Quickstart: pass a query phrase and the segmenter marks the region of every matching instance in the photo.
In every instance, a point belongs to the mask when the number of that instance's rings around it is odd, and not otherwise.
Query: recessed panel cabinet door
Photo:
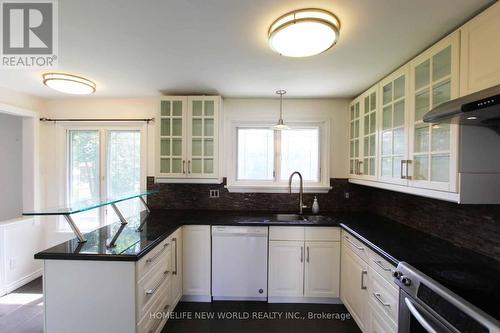
[[[182,244],[183,252],[182,256],[183,262],[182,269],[183,267],[183,295],[211,296],[211,237],[210,226],[200,225],[194,226],[183,226],[183,237]]]
[[[340,242],[305,242],[305,274],[304,297],[339,297],[340,265]]]
[[[341,298],[358,325],[363,332],[366,325],[366,317],[368,302],[367,286],[368,282],[367,273],[367,264],[352,251],[346,245],[342,246],[341,263]]]
[[[269,241],[269,275],[268,296],[278,296],[303,297],[304,241]]]

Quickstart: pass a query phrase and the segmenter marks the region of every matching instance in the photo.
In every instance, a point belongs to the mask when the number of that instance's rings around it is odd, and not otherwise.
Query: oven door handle
[[[406,305],[411,313],[424,329],[429,333],[438,333],[438,332],[429,322],[425,320],[424,316],[419,312],[413,303],[409,298],[405,297],[404,300],[406,304]]]

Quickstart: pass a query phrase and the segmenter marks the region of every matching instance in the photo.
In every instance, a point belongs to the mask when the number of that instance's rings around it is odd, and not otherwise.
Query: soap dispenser
[[[314,214],[318,214],[319,210],[319,205],[316,197],[315,195],[314,200],[312,206],[312,213]]]

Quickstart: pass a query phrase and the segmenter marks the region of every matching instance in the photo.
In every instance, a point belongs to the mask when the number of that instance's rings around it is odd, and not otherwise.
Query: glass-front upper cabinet
[[[446,191],[456,191],[457,162],[456,149],[458,138],[458,126],[446,124],[429,124],[422,121],[423,115],[436,106],[451,99],[458,97],[459,89],[459,34],[455,33],[441,41],[413,60],[410,65],[410,84],[411,98],[409,159],[406,164],[407,176],[410,186]]]
[[[361,163],[361,174],[362,178],[376,180],[376,175],[377,136],[377,110],[378,102],[377,98],[378,92],[378,84],[370,89],[361,96],[362,102],[362,136]]]
[[[168,97],[170,98],[161,100],[160,105],[159,138],[159,155],[158,176],[162,176],[177,177],[181,178],[186,176],[186,155],[185,142],[186,124],[187,110],[185,97]]]
[[[220,96],[166,96],[161,98],[160,104],[159,119],[157,130],[159,134],[157,150],[158,161],[157,168],[157,178],[162,179],[169,179],[168,182],[215,182],[218,178],[218,144],[219,110],[221,102]]]
[[[361,174],[360,165],[360,126],[361,118],[360,103],[360,99],[355,99],[350,105],[350,124],[349,141],[350,145],[349,158],[349,175],[354,178]]]
[[[406,164],[408,157],[408,142],[407,144],[408,133],[407,120],[408,108],[409,66],[407,65],[393,73],[380,82],[381,110],[380,133],[379,137],[380,147],[380,152],[378,156],[379,166],[379,180],[385,182],[397,184],[406,184]]]
[[[188,111],[190,120],[189,127],[188,166],[187,171],[189,177],[200,178],[210,178],[216,175],[217,171],[217,141],[218,121],[219,97],[207,96],[189,97],[188,102],[189,106]]]

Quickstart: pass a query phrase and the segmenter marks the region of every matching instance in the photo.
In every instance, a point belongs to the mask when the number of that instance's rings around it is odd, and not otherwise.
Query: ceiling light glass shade
[[[276,20],[271,26],[268,33],[270,47],[276,52],[282,55],[292,57],[306,57],[319,54],[331,48],[337,41],[339,36],[340,22],[335,15],[327,11],[320,9],[301,9],[286,14]]]
[[[288,126],[283,123],[283,119],[279,119],[278,124],[274,125],[273,128],[275,130],[281,131],[282,130],[288,130],[289,128],[289,126]]]
[[[58,91],[71,94],[78,94],[82,95],[86,94],[90,94],[96,91],[96,84],[93,82],[85,78],[73,75],[61,73],[44,73],[43,76],[43,83],[47,86]]]

